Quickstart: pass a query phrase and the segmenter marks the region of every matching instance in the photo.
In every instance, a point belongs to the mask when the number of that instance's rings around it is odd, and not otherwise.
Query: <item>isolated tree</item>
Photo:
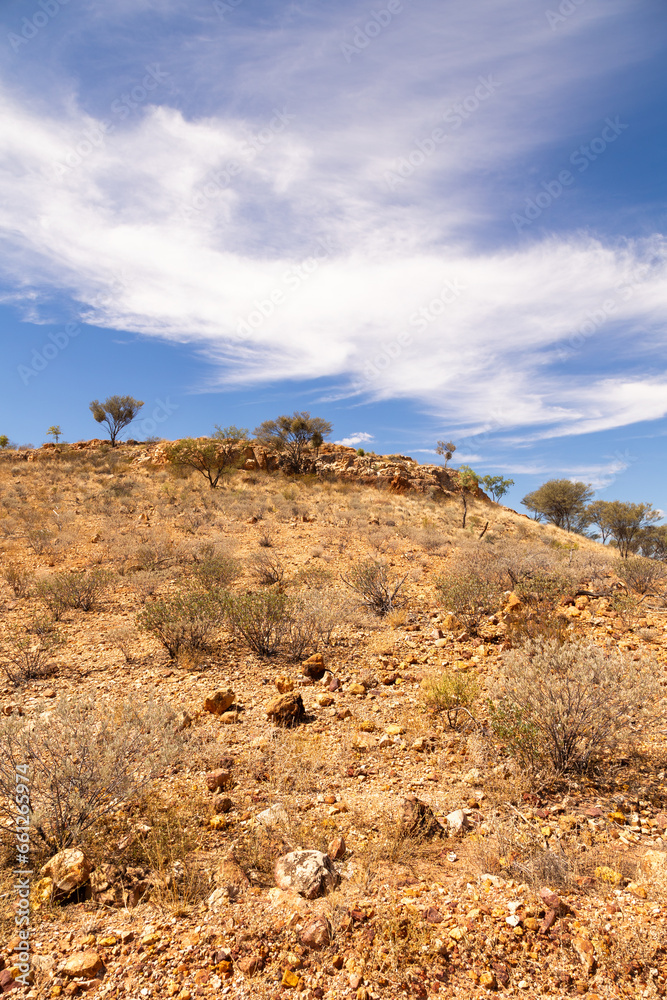
[[[452,442],[437,441],[436,454],[444,456],[445,460],[445,469],[447,466],[447,462],[453,458],[453,454],[456,450],[456,445]]]
[[[211,438],[186,438],[168,445],[165,452],[165,456],[168,462],[176,467],[191,469],[200,473],[208,482],[211,489],[216,488],[225,468],[231,464],[231,460],[229,449],[225,447],[225,443]]]
[[[143,405],[143,401],[139,401],[128,395],[124,396],[115,395],[109,397],[101,404],[97,399],[90,403],[90,409],[95,420],[99,423],[105,423],[108,429],[111,445],[115,446],[116,440],[120,431],[132,422]]]
[[[638,548],[642,555],[646,557],[663,561],[667,560],[667,525],[652,525],[641,530],[637,538]]]
[[[563,479],[546,481],[542,486],[528,494],[520,502],[534,513],[537,519],[543,519],[569,532],[581,526],[581,518],[586,509],[586,505],[593,495],[594,491],[590,484]]]
[[[320,449],[322,445],[324,440],[323,435],[319,431],[315,431],[311,438],[310,443],[311,447],[315,450],[316,457],[318,457]]]
[[[505,479],[501,476],[491,476],[489,475],[482,478],[480,481],[486,491],[491,494],[496,502],[499,502],[502,497],[507,493],[510,487],[514,485],[514,479]]]
[[[463,465],[458,469],[459,480],[462,490],[461,496],[463,512],[462,517],[462,528],[466,528],[467,510],[467,492],[471,493],[477,489],[479,485],[480,477],[467,465]]]
[[[6,449],[9,444],[9,439],[7,435],[3,434],[0,437],[0,449]]]
[[[598,517],[603,519],[609,534],[615,541],[622,558],[626,558],[639,544],[643,532],[661,518],[661,514],[652,508],[651,503],[630,503],[618,501],[598,501]]]
[[[232,425],[222,427],[216,424],[212,440],[218,442],[221,453],[227,458],[230,464],[233,460],[234,452],[244,443],[248,441],[249,437],[249,430]]]
[[[62,431],[60,425],[51,425],[47,431],[47,436],[51,436],[55,438],[55,443],[58,445],[59,439],[62,435]]]
[[[265,421],[255,429],[254,434],[261,445],[286,455],[294,473],[303,471],[306,459],[305,450],[316,434],[323,440],[331,434],[332,426],[330,422],[318,417],[311,417],[308,411],[296,411],[291,416],[283,415],[273,420]]]
[[[595,524],[599,529],[600,537],[603,544],[605,544],[608,538],[611,537],[611,525],[609,519],[609,501],[598,500],[589,504],[586,509],[588,524]]]

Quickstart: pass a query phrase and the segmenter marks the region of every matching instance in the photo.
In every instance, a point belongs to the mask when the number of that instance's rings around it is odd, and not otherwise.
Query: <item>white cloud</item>
[[[349,447],[354,447],[371,442],[373,439],[373,435],[366,432],[358,432],[336,442],[337,444]]]
[[[146,102],[128,122],[113,119],[105,137],[99,120],[70,100],[50,110],[5,91],[0,110],[0,227],[6,246],[1,265],[32,319],[52,291],[67,293],[87,323],[195,344],[207,353],[218,384],[335,376],[345,392],[369,399],[410,399],[460,434],[534,427],[537,438],[585,433],[663,416],[667,410],[667,376],[649,358],[664,355],[667,337],[662,320],[667,306],[667,241],[660,235],[633,242],[606,241],[583,232],[516,244],[510,216],[544,179],[536,172],[516,183],[517,163],[559,142],[567,163],[572,129],[592,128],[606,48],[591,58],[590,36],[632,9],[628,0],[580,8],[567,23],[567,47],[533,11],[533,0],[510,4],[481,0],[473,6],[447,4],[447,17],[431,17],[437,6],[406,7],[398,22],[347,63],[340,52],[365,10],[359,3],[317,15],[298,30],[250,29],[233,20],[187,69],[210,83],[222,46],[243,41],[244,62],[229,62],[229,83],[263,99],[252,119],[229,111],[197,116]],[[500,86],[393,195],[382,179],[483,76],[492,74]],[[472,235],[500,221],[507,240],[491,249]],[[575,362],[586,351],[588,375],[575,377],[561,365]],[[633,330],[633,366],[627,366],[628,330]],[[175,48],[169,72],[176,78],[181,56]],[[625,60],[637,59],[642,49],[628,45]]]

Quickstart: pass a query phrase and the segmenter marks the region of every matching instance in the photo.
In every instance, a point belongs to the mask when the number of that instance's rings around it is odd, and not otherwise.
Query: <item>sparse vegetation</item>
[[[218,602],[208,594],[196,593],[181,593],[167,598],[157,599],[147,604],[137,617],[138,627],[142,630],[153,634],[161,643],[173,659],[182,652],[189,652],[206,648],[220,620],[220,610]]]
[[[128,395],[123,396],[113,395],[101,403],[97,399],[92,401],[89,407],[94,418],[97,422],[106,424],[111,445],[114,448],[119,433],[133,421],[144,403]]]
[[[343,583],[356,593],[362,605],[378,616],[384,616],[405,604],[407,599],[399,594],[407,578],[407,574],[400,578],[392,577],[385,562],[378,559],[368,559],[351,569],[348,573],[341,576]]]

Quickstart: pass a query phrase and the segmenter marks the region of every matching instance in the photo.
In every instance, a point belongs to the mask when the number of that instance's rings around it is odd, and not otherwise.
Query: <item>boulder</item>
[[[408,796],[403,800],[401,818],[401,825],[405,833],[411,836],[419,836],[429,838],[435,836],[445,836],[445,831],[442,825],[436,818],[430,806],[413,796]]]
[[[214,792],[226,787],[231,783],[231,775],[229,770],[221,768],[211,772],[206,775],[206,783],[209,791]]]
[[[315,653],[302,663],[302,671],[304,675],[314,681],[320,681],[325,673],[326,669],[323,658],[321,653]]]
[[[319,950],[328,946],[331,942],[331,929],[328,921],[325,917],[320,917],[309,924],[303,931],[301,935],[301,944],[314,950]]]
[[[74,954],[67,959],[61,970],[64,975],[72,978],[79,977],[88,979],[94,976],[104,967],[102,960],[97,952],[91,949],[86,951]]]
[[[291,727],[299,723],[303,720],[305,713],[302,697],[299,693],[288,692],[272,699],[266,708],[266,712],[270,719],[277,725],[283,727]]]
[[[447,826],[450,835],[462,835],[470,826],[469,820],[461,808],[454,811],[446,816]]]
[[[205,698],[204,705],[204,710],[217,715],[221,715],[229,709],[235,702],[235,693],[230,689],[219,690],[212,693]]]
[[[308,899],[314,899],[336,888],[341,880],[328,855],[316,850],[305,850],[301,849],[289,853],[278,859],[275,866],[276,885],[283,890],[291,890]]]
[[[40,875],[52,879],[52,891],[54,899],[62,899],[67,897],[87,883],[94,866],[92,862],[80,848],[70,848],[58,853],[41,868]]]

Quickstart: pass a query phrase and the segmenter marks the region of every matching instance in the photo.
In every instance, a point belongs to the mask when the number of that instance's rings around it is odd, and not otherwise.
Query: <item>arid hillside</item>
[[[324,444],[302,475],[287,475],[278,457],[251,447],[236,454],[213,490],[202,475],[170,466],[164,445],[91,443],[0,454],[2,567],[0,637],[3,844],[0,987],[30,997],[242,997],[373,998],[508,995],[667,996],[667,808],[664,698],[667,684],[667,611],[661,562],[621,558],[612,549],[535,521],[462,486],[456,471]],[[27,986],[21,984],[15,789],[26,765],[30,800],[30,972]]]

